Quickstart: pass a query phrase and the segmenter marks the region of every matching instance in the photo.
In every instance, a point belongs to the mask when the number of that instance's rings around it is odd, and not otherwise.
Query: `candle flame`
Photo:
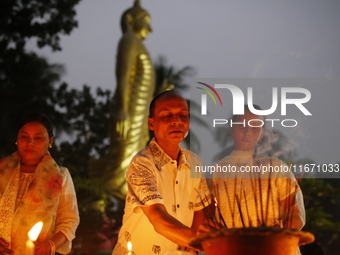
[[[37,222],[39,223],[36,223],[28,233],[28,236],[31,241],[36,241],[36,240],[38,237],[42,228],[43,224],[42,222]]]
[[[218,203],[216,197],[214,198],[215,204],[214,204],[216,208],[218,205]]]
[[[127,247],[128,251],[132,251],[132,243],[130,241],[127,243]]]

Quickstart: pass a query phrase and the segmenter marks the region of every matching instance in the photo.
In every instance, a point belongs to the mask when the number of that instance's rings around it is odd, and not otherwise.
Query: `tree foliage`
[[[68,90],[66,86],[61,87],[57,93],[59,99],[58,104],[64,111],[64,115],[72,129],[68,134],[66,139],[64,138],[60,145],[59,151],[56,151],[54,155],[58,158],[61,164],[67,165],[72,172],[77,173],[81,176],[87,178],[88,162],[91,158],[98,158],[106,154],[109,146],[109,106],[111,98],[111,92],[108,90],[103,90],[97,87],[96,94],[92,92],[89,86],[84,85],[82,90],[78,90],[74,89]]]
[[[156,95],[163,91],[167,89],[174,89],[180,92],[183,92],[187,90],[189,85],[187,83],[189,78],[193,77],[196,73],[195,69],[191,66],[186,66],[181,69],[177,69],[173,66],[169,65],[165,56],[160,55],[156,60],[154,66],[155,66],[156,80],[156,84],[155,95]]]
[[[1,125],[0,130],[1,134],[7,134],[0,137],[1,149],[0,154],[3,156],[13,150],[16,137],[17,128],[16,124],[20,116],[28,112],[41,111],[50,116],[58,129],[64,128],[65,129],[70,128],[64,115],[55,108],[58,103],[58,99],[55,88],[56,83],[59,82],[63,69],[61,65],[49,65],[45,59],[38,57],[35,53],[21,54],[20,62],[15,58],[8,58],[6,62],[0,66],[0,106],[2,114],[0,116]]]
[[[40,111],[45,113],[50,116],[59,130],[64,129],[66,130],[70,128],[65,115],[57,107],[59,100],[56,87],[63,73],[63,69],[62,65],[50,64],[45,59],[40,57],[34,53],[29,53],[25,50],[25,46],[28,40],[35,38],[39,47],[48,46],[55,50],[60,50],[60,34],[68,34],[77,26],[75,6],[80,0],[2,0],[0,3],[0,106],[1,112],[0,119],[1,123],[0,130],[1,134],[7,134],[0,137],[0,145],[1,143],[0,155],[3,156],[14,150],[14,144],[16,136],[16,123],[19,117],[26,112],[31,111]]]
[[[79,2],[81,0],[1,0],[0,5],[0,42],[1,54],[11,48],[22,52],[28,39],[36,38],[38,47],[49,46],[54,50],[60,50],[60,34],[68,35],[78,24],[75,18],[76,14],[75,7]]]
[[[306,224],[304,230],[312,232],[314,234],[319,245],[326,254],[336,255],[340,247],[340,179],[322,179],[304,178],[300,183],[301,189],[304,195],[304,199],[307,218]],[[317,249],[314,244],[302,248],[306,251],[310,247]]]

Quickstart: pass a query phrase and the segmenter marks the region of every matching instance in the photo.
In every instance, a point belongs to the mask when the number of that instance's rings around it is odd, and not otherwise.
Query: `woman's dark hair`
[[[30,122],[38,122],[42,124],[46,129],[48,133],[49,138],[54,137],[53,128],[51,120],[44,114],[38,113],[29,113],[23,116],[22,117],[19,122],[18,129],[19,130],[26,124]]]

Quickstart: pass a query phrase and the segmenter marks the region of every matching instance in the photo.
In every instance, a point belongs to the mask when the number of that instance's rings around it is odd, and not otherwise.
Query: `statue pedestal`
[[[263,227],[264,228],[250,228],[228,229],[222,229],[212,232],[202,234],[193,239],[190,243],[193,247],[203,249],[207,255],[223,255],[227,254],[238,255],[296,255],[296,251],[298,246],[313,242],[314,240],[314,235],[308,232],[287,229]]]

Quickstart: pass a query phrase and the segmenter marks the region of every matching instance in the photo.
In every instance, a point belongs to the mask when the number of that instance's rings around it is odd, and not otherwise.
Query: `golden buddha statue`
[[[127,192],[125,178],[125,174],[132,157],[145,147],[149,139],[149,134],[147,122],[149,107],[150,102],[154,94],[155,86],[155,72],[149,54],[144,46],[143,41],[152,30],[150,24],[151,17],[147,11],[141,8],[140,1],[136,0],[133,7],[128,9],[122,14],[121,21],[121,26],[123,34],[118,45],[116,63],[116,89],[112,101],[110,111],[110,144],[109,155],[101,160],[102,164],[97,164],[96,169],[92,166],[92,171],[96,171],[95,175],[99,175],[107,181],[107,185],[115,196],[123,199]]]

